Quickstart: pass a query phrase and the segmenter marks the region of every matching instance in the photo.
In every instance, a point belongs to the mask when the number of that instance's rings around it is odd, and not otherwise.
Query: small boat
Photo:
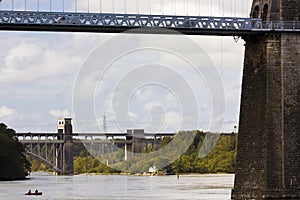
[[[28,192],[24,195],[34,195],[38,196],[42,195],[42,192]]]

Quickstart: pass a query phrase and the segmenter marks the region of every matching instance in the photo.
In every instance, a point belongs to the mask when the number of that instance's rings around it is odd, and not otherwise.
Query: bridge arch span
[[[48,167],[52,169],[55,173],[60,173],[61,171],[61,169],[57,168],[56,165],[53,164],[48,161],[44,158],[32,152],[28,151],[26,151],[26,154],[31,157],[36,159],[47,166]]]

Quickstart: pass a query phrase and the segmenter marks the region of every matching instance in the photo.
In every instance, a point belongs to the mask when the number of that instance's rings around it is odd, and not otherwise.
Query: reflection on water
[[[9,200],[24,199],[54,200],[58,199],[63,200],[76,199],[80,200],[117,199],[182,199],[225,200],[230,199],[230,194],[233,184],[234,175],[190,175],[180,176],[179,181],[176,176],[136,176],[114,175],[88,175],[66,176],[54,176],[43,173],[33,173],[30,180],[26,181],[0,182],[0,195],[1,199]],[[43,192],[43,196],[39,197],[27,196],[23,195],[30,189],[33,191],[36,189]]]

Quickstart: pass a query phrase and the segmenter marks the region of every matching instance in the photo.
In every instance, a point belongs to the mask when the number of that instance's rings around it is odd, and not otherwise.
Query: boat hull
[[[42,195],[42,192],[37,192],[39,193],[28,193],[24,194],[27,195],[32,196],[30,195],[34,196],[38,196]]]

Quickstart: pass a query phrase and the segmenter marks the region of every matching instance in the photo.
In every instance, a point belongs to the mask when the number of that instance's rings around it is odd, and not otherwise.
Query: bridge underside
[[[127,32],[125,33],[142,34],[178,34],[180,33],[186,35],[199,35],[222,36],[239,36],[244,37],[250,35],[257,35],[266,33],[266,31],[256,31],[234,30],[226,30],[204,29],[198,29],[176,28],[161,28],[153,27],[155,28],[147,27],[122,27],[100,26],[89,26],[67,25],[54,25],[48,26],[50,25],[30,24],[1,24],[0,30],[9,31],[28,31],[51,32],[79,32],[102,33],[122,33]]]

